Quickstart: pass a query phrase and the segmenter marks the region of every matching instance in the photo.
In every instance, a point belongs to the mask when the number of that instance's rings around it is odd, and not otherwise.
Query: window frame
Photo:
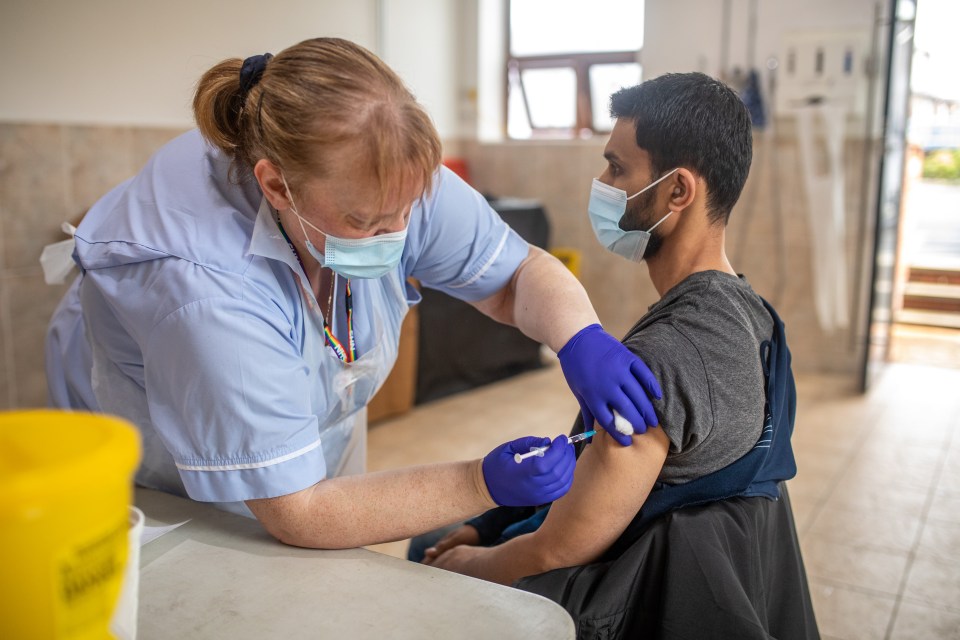
[[[514,73],[531,133],[530,139],[567,139],[588,138],[598,134],[606,134],[611,131],[594,129],[593,109],[590,84],[590,69],[593,65],[632,63],[642,65],[641,58],[642,49],[626,51],[571,53],[564,53],[524,56],[512,55],[511,0],[507,0],[504,20],[506,33],[505,44],[505,64],[503,77],[505,85],[503,110],[504,116],[504,137],[509,140],[523,140],[523,138],[511,138],[509,134],[510,96]],[[527,69],[550,69],[573,68],[576,79],[576,114],[573,128],[537,127],[533,121],[523,79],[522,72]]]

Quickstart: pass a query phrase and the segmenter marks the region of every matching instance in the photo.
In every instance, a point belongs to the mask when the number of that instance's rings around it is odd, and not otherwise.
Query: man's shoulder
[[[762,300],[744,279],[720,272],[700,272],[689,277],[666,293],[660,301],[652,306],[627,335],[625,342],[628,346],[653,339],[670,344],[700,343],[709,341],[715,348],[724,343],[738,344],[746,340],[766,339],[772,331],[773,321]]]

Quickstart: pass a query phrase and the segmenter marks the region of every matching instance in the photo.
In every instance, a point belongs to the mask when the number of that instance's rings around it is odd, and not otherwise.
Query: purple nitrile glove
[[[638,357],[612,336],[604,331],[599,324],[592,324],[576,333],[558,353],[562,369],[568,383],[580,405],[586,429],[590,429],[596,420],[621,445],[631,445],[631,437],[616,428],[614,411],[632,425],[634,432],[640,434],[659,423],[650,398],[660,399],[662,395],[659,385],[651,371]]]
[[[567,442],[567,436],[561,434],[551,442],[547,437],[524,437],[501,445],[489,453],[482,461],[483,474],[489,492],[494,501],[501,506],[535,506],[551,502],[565,495],[572,485],[576,459],[574,447]],[[526,453],[533,447],[540,447],[550,445],[543,456],[533,456],[518,463],[514,460],[514,455]]]

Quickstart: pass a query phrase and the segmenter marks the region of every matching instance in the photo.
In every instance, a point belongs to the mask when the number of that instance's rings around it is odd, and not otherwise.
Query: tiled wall
[[[788,121],[776,137],[776,151],[759,135],[755,141],[754,163],[745,190],[731,217],[727,233],[728,256],[736,269],[745,274],[756,291],[774,304],[785,323],[797,370],[824,371],[856,375],[861,343],[855,328],[827,333],[820,328],[813,305],[811,247],[815,240],[810,234],[795,135]],[[582,250],[582,280],[607,330],[622,336],[658,297],[643,266],[635,266],[600,248],[591,229],[586,212],[592,178],[603,170],[603,140],[595,141],[490,144],[468,143],[461,148],[468,161],[472,180],[478,190],[495,195],[537,198],[544,202],[552,227],[551,246],[573,247]],[[858,246],[870,247],[869,230],[861,229],[861,190],[863,171],[863,141],[848,140],[845,147],[845,174],[848,269],[851,317],[855,317],[853,295],[856,276],[855,262]],[[779,196],[782,243],[776,242],[774,197]]]
[[[76,219],[110,188],[135,174],[153,151],[182,131],[169,129],[0,123],[0,409],[46,406],[46,385],[43,367],[43,343],[47,323],[66,286],[49,286],[44,283],[38,260],[43,245],[66,238],[59,230],[61,222]]]
[[[137,171],[153,151],[181,131],[170,129],[0,123],[0,409],[46,405],[46,386],[43,368],[43,341],[47,323],[66,286],[46,286],[37,260],[44,245],[65,238],[58,229],[62,221],[75,219],[108,190]],[[748,186],[732,217],[727,244],[735,267],[746,274],[758,292],[776,303],[786,323],[796,365],[800,369],[854,373],[857,357],[851,332],[824,333],[817,324],[811,296],[811,238],[806,221],[795,142],[788,131],[778,136],[779,182],[774,185],[772,155],[758,147]],[[602,141],[559,143],[489,145],[462,141],[447,141],[446,152],[467,158],[474,185],[492,195],[540,198],[545,204],[552,226],[552,245],[580,248],[583,252],[582,279],[606,327],[615,334],[623,334],[657,297],[644,268],[634,266],[598,248],[585,214],[591,179],[602,170]],[[847,143],[847,219],[851,282],[857,243],[859,209],[862,143]],[[778,282],[776,243],[771,242],[775,209],[772,196],[779,192],[785,241],[786,279]],[[740,238],[748,219],[747,236]]]

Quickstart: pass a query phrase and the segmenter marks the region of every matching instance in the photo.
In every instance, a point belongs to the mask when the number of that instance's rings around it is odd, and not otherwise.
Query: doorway
[[[893,323],[891,328],[889,361],[960,368],[960,80],[955,73],[955,62],[960,56],[960,45],[954,33],[955,24],[960,23],[960,8],[954,0],[919,0],[915,21],[906,148],[896,274],[893,290]]]

